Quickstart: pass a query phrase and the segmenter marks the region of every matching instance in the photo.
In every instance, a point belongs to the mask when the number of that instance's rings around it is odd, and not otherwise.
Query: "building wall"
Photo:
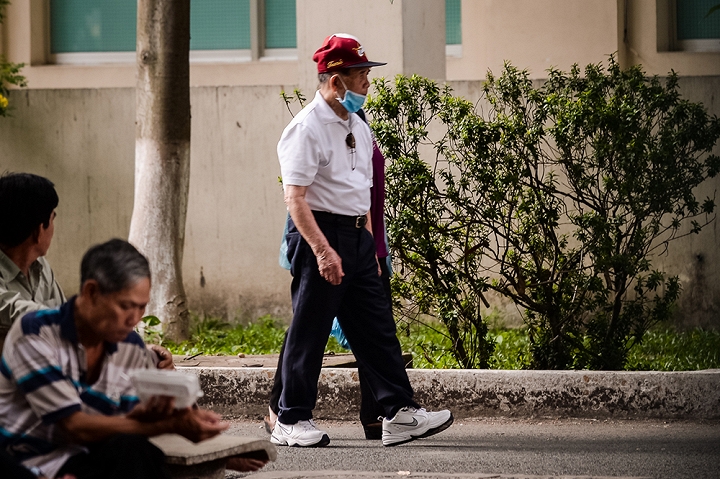
[[[475,80],[484,78],[488,70],[499,72],[507,60],[519,69],[528,69],[532,78],[544,78],[546,70],[552,67],[567,70],[575,63],[582,65],[602,61],[617,50],[617,0],[481,0],[462,0],[462,56],[458,58],[449,57],[447,61],[447,80]]]
[[[290,316],[289,275],[277,265],[278,253],[285,215],[275,149],[276,142],[290,115],[279,97],[279,87],[198,87],[191,90],[192,118],[191,177],[183,276],[192,309],[234,318],[250,319],[268,313],[286,317]],[[16,107],[12,118],[3,119],[0,137],[2,148],[0,171],[27,171],[47,176],[56,184],[60,198],[55,238],[48,256],[66,293],[72,294],[78,287],[80,258],[89,245],[114,237],[127,237],[132,212],[134,157],[134,89],[16,90],[10,96]],[[658,265],[680,276],[685,288],[678,313],[689,324],[720,327],[720,227],[716,221],[699,234],[674,242],[668,255],[659,258]],[[702,101],[713,114],[720,114],[716,93],[720,88],[720,77],[695,77],[682,80],[683,96],[694,101]],[[455,93],[470,99],[479,98],[481,82],[452,82]],[[704,183],[697,193],[712,196],[720,187],[720,178]],[[511,315],[512,308],[499,307]]]
[[[622,4],[626,4],[627,31],[622,44],[625,65],[642,64],[646,71],[651,74],[664,75],[673,70],[684,76],[715,76],[720,75],[720,50],[713,52],[688,52],[672,50],[671,31],[673,22],[672,7],[676,0],[618,0]]]
[[[647,73],[663,75],[672,68],[683,75],[683,95],[694,101],[702,101],[713,114],[720,114],[720,53],[693,53],[668,51],[666,35],[670,0],[462,0],[462,44],[460,56],[445,58],[443,2],[436,0],[297,0],[297,59],[270,60],[259,58],[243,63],[195,64],[191,65],[192,137],[190,194],[183,268],[191,308],[230,317],[252,318],[265,313],[290,316],[289,275],[276,264],[285,213],[274,146],[290,116],[278,93],[299,87],[310,98],[316,86],[315,64],[309,59],[326,34],[343,30],[361,38],[370,59],[389,62],[387,66],[373,70],[373,75],[417,74],[451,82],[457,93],[476,100],[487,69],[499,72],[505,60],[530,71],[533,78],[542,78],[547,67],[567,69],[573,64],[598,63],[615,51],[623,65],[642,63]],[[24,62],[30,89],[11,92],[12,117],[0,119],[0,171],[30,171],[53,179],[61,198],[55,239],[48,256],[66,293],[77,290],[79,258],[89,245],[114,237],[127,237],[132,212],[135,132],[135,64],[89,65],[53,65],[47,63],[47,0],[15,0],[6,10],[6,22],[0,33],[0,49],[11,61]],[[659,260],[671,273],[680,275],[685,286],[680,313],[689,323],[720,326],[720,227],[716,221],[698,236],[688,237],[673,245],[668,256]],[[703,194],[713,195],[720,185],[716,179],[700,187]]]
[[[278,266],[277,259],[285,215],[275,147],[281,131],[291,117],[280,98],[278,87],[201,87],[192,89],[191,178],[183,275],[192,308],[230,317],[271,313],[287,316],[289,311],[288,274]],[[25,171],[47,176],[55,183],[60,197],[55,237],[48,256],[65,291],[70,294],[78,289],[80,258],[90,245],[115,237],[127,238],[132,211],[134,162],[134,89],[122,89],[13,91],[10,97],[16,108],[11,118],[4,119],[0,133],[1,150],[0,171]]]
[[[544,78],[546,69],[553,68],[567,70],[575,63],[582,65],[607,61],[609,54],[616,54],[623,66],[641,64],[650,75],[665,75],[672,69],[685,76],[707,76],[720,75],[720,51],[702,53],[672,51],[673,0],[462,0],[462,52],[460,57],[447,57],[447,79],[452,81],[484,79],[488,70],[499,72],[507,60],[520,69],[528,69],[532,78]]]
[[[374,69],[372,76],[381,75],[392,78],[397,74],[418,74],[440,80],[445,79],[445,17],[444,2],[436,0],[333,0],[297,0],[297,41],[296,58],[256,58],[251,61],[236,63],[191,63],[191,86],[298,85],[304,91],[314,89],[317,84],[317,72],[311,56],[328,34],[339,32],[351,33],[359,37],[370,59],[389,63],[386,67]],[[49,60],[49,3],[45,0],[14,0],[6,9],[6,22],[0,29],[0,49],[10,61],[25,64],[23,71],[32,89],[118,88],[135,86],[135,63],[85,65],[52,65]]]

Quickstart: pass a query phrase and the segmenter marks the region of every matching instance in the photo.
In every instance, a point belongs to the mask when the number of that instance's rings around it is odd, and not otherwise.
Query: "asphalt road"
[[[257,473],[247,476],[259,479],[321,477],[457,477],[525,477],[529,476],[554,477],[648,477],[656,479],[720,479],[720,421],[691,422],[681,421],[563,419],[531,419],[480,418],[457,420],[451,428],[439,435],[392,448],[384,448],[379,441],[365,441],[360,424],[348,422],[318,421],[318,426],[327,431],[331,439],[330,445],[322,449],[278,447],[278,460]],[[232,420],[229,434],[268,438],[259,420]],[[239,474],[228,473],[227,478],[243,477]]]

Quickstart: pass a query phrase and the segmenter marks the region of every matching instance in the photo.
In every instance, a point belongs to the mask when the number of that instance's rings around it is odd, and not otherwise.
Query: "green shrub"
[[[651,327],[668,319],[680,291],[679,280],[653,268],[653,259],[679,237],[696,233],[716,218],[714,198],[696,198],[694,188],[720,171],[720,157],[711,153],[720,135],[720,119],[708,115],[703,105],[682,100],[674,71],[665,79],[647,78],[639,65],[622,70],[612,56],[607,65],[589,65],[582,71],[575,65],[569,73],[550,69],[547,80],[536,88],[526,72],[507,65],[499,76],[489,73],[483,88],[482,108],[452,94],[450,88],[417,76],[374,80],[376,93],[368,102],[372,128],[387,159],[387,212],[391,252],[399,264],[392,285],[400,318],[412,321],[429,315],[445,325],[452,345],[449,351],[463,367],[488,367],[496,346],[480,313],[486,291],[491,290],[515,302],[524,312],[529,334],[532,367],[540,369],[584,368],[614,370],[625,368],[628,353]]]
[[[9,93],[8,86],[11,85],[22,87],[26,86],[26,79],[20,74],[20,70],[25,64],[18,64],[7,61],[4,56],[0,55],[0,116],[7,116],[10,109],[8,97]],[[0,25],[4,20],[4,9],[10,2],[7,0],[0,0]]]

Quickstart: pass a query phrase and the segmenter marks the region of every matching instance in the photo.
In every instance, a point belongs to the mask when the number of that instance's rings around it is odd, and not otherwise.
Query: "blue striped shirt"
[[[75,298],[71,298],[58,309],[32,312],[15,322],[8,333],[0,363],[0,447],[30,468],[37,467],[48,477],[53,477],[69,457],[85,450],[81,445],[71,444],[57,422],[79,411],[91,414],[120,415],[128,412],[140,401],[126,374],[132,369],[153,367],[152,359],[141,338],[133,332],[121,343],[105,343],[105,357],[99,377],[93,385],[87,382],[87,362],[85,348],[79,343],[73,314]]]

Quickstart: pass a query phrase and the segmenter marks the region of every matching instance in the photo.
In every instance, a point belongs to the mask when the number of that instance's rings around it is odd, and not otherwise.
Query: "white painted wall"
[[[462,0],[462,57],[444,58],[444,2],[436,0],[297,0],[298,60],[253,61],[235,64],[196,64],[191,67],[192,115],[191,181],[183,272],[192,309],[232,316],[253,317],[267,313],[290,316],[289,275],[276,264],[285,213],[274,146],[290,116],[279,96],[280,90],[292,91],[297,85],[311,98],[318,80],[311,56],[328,34],[342,31],[358,35],[370,59],[389,62],[372,73],[390,78],[399,73],[451,80],[458,93],[476,99],[487,70],[499,72],[505,59],[539,79],[550,65],[567,70],[572,63],[600,62],[616,50],[623,65],[642,63],[649,74],[663,74],[673,68],[683,75],[684,96],[704,103],[713,114],[720,114],[720,53],[694,54],[658,50],[658,25],[669,0]],[[47,1],[16,0],[7,8],[0,49],[13,62],[24,62],[30,90],[12,92],[13,117],[0,119],[0,171],[30,171],[53,179],[60,195],[56,233],[49,257],[68,295],[77,289],[80,256],[90,245],[116,236],[127,237],[132,209],[135,138],[135,64],[68,66],[47,64]],[[675,245],[663,263],[672,273],[680,274],[686,288],[681,304],[683,313],[697,324],[720,324],[720,227],[717,222],[700,234]],[[718,179],[701,187],[709,195],[720,187]]]
[[[279,96],[279,87],[205,87],[192,89],[192,138],[190,191],[183,274],[191,308],[232,318],[254,318],[267,313],[290,317],[289,273],[278,266],[277,259],[285,215],[275,145],[290,116]],[[132,209],[134,158],[134,91],[130,89],[103,89],[99,90],[45,90],[13,91],[10,98],[16,106],[13,117],[0,120],[0,171],[28,171],[49,177],[56,185],[60,198],[55,238],[48,256],[66,293],[71,294],[78,288],[80,257],[89,246],[113,237],[127,237]],[[720,225],[716,221],[699,235],[686,238],[673,245],[668,256],[660,259],[658,265],[681,277],[685,290],[680,305],[682,314],[690,324],[720,326]],[[692,101],[702,101],[712,114],[720,114],[716,91],[720,91],[720,77],[698,77],[683,79],[683,95]],[[454,82],[455,93],[474,100],[480,93],[480,82]],[[702,185],[700,193],[710,195],[720,188],[720,178]]]
[[[278,87],[193,88],[191,97],[192,111],[191,179],[184,263],[186,287],[192,307],[232,317],[246,313],[252,316],[269,312],[287,316],[289,311],[289,274],[277,265],[278,250],[285,217],[275,146],[283,127],[291,118],[280,98]],[[134,89],[104,89],[99,90],[44,90],[12,91],[11,98],[16,107],[12,118],[4,119],[0,132],[0,171],[27,171],[48,177],[55,183],[60,197],[55,237],[48,256],[66,293],[71,294],[78,289],[80,258],[90,245],[115,237],[127,238],[132,211],[135,137]],[[205,280],[202,288],[200,279],[201,267]]]

